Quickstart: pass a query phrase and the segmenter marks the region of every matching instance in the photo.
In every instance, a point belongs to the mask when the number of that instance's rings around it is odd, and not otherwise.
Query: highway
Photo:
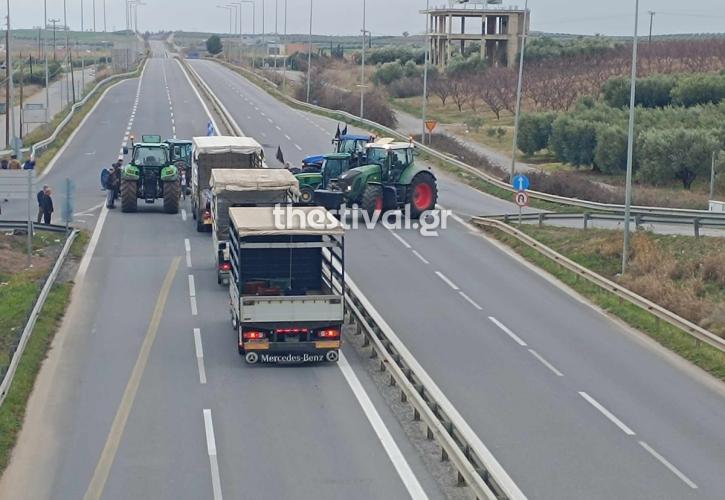
[[[141,78],[122,83],[111,90],[75,136],[43,181],[55,185],[70,176],[77,185],[76,209],[93,232],[88,253],[80,265],[73,300],[31,396],[26,419],[14,456],[0,483],[1,499],[223,499],[444,498],[441,489],[375,386],[358,354],[346,347],[340,364],[298,367],[247,367],[239,357],[228,311],[228,292],[216,284],[209,234],[198,234],[186,208],[178,215],[162,214],[160,201],[129,215],[100,207],[105,197],[98,185],[100,167],[114,160],[129,133],[185,137],[205,135],[208,117],[178,63],[167,57],[161,43],[152,42],[153,54]]]
[[[469,228],[458,216],[436,237],[425,237],[414,230],[390,231],[382,227],[349,233],[348,273],[515,481],[529,498],[558,499],[718,499],[725,490],[725,391],[722,384],[584,302],[491,241]],[[305,155],[329,151],[336,122],[286,107],[227,68],[209,61],[189,61],[247,133],[265,143],[269,159],[280,145],[287,160],[297,164]],[[460,215],[511,212],[511,204],[482,194],[446,176],[440,176],[440,204]]]

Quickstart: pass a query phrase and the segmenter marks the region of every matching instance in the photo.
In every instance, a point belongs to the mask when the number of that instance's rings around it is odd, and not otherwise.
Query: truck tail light
[[[318,334],[317,334],[319,338],[324,338],[328,339],[333,338],[338,338],[340,337],[340,333],[339,329],[329,328],[331,329],[325,329],[318,331]]]
[[[231,264],[228,262],[223,262],[219,264],[219,269],[222,271],[230,271],[231,269]]]
[[[257,340],[264,339],[265,335],[264,333],[260,331],[250,330],[248,331],[243,332],[243,336],[244,340]]]

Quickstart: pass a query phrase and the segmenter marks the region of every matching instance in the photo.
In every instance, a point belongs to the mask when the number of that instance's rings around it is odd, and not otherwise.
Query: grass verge
[[[18,366],[15,377],[4,402],[0,408],[0,475],[4,472],[23,423],[27,402],[34,385],[36,378],[53,338],[55,332],[64,314],[70,300],[72,284],[68,283],[54,285],[49,294]]]
[[[138,77],[143,66],[142,62],[137,70],[130,75],[107,83],[98,88],[96,92],[84,105],[77,109],[72,119],[57,136],[56,140],[40,153],[36,159],[36,172],[39,174],[43,172],[51,160],[57,153],[80,123],[95,105],[107,89],[111,86],[121,81],[132,78]],[[53,118],[49,124],[43,127],[38,128],[26,137],[27,144],[34,144],[43,140],[50,136],[52,133],[66,116],[70,110],[70,106],[67,106]]]
[[[495,229],[486,229],[485,232],[510,247],[528,261],[546,271],[599,307],[622,320],[632,327],[642,332],[665,347],[721,380],[725,381],[725,353],[697,341],[692,337],[678,328],[670,325],[644,310],[591,283],[559,265],[515,238]],[[597,267],[590,259],[588,267]],[[602,262],[603,267],[609,265]]]

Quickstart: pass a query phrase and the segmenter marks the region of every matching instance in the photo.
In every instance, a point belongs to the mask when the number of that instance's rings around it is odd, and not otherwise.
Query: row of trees
[[[709,171],[712,154],[725,147],[725,101],[718,104],[710,104],[692,107],[638,108],[636,114],[635,168],[639,179],[643,182],[656,185],[669,183],[674,179],[680,180],[685,188],[689,188],[696,177]],[[535,113],[522,116],[517,146],[526,154],[532,155],[543,149],[548,149],[559,161],[576,166],[591,166],[597,170],[612,174],[622,173],[626,167],[628,113],[626,109],[614,108],[600,102],[595,104],[583,99],[570,113]]]
[[[670,106],[671,105],[688,107],[697,105],[710,103],[717,104],[725,99],[725,69],[718,74],[670,75],[655,75],[637,79],[635,101],[637,106],[650,108]],[[629,105],[631,87],[629,78],[623,77],[615,77],[606,82],[602,89],[602,97],[607,104],[613,107],[624,107]]]

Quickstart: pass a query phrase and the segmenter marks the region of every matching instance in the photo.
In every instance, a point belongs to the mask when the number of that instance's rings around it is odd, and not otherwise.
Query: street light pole
[[[635,19],[633,40],[631,78],[629,120],[627,158],[625,200],[624,237],[622,260],[622,274],[624,274],[627,266],[630,242],[630,218],[631,210],[633,155],[635,115],[635,103],[636,89],[637,67],[638,21],[639,9],[639,0],[635,0]]]
[[[283,71],[283,80],[282,84],[283,88],[283,94],[286,89],[286,79],[287,57],[288,57],[287,50],[287,16],[288,0],[285,0],[284,5],[284,48]]]
[[[652,40],[653,23],[653,19],[656,13],[655,11],[648,11],[649,16],[650,14],[649,34],[648,40],[648,44],[651,44]]]
[[[365,61],[366,29],[366,0],[363,0],[362,32],[362,41],[361,64],[360,96],[360,119],[363,120],[364,116],[364,109],[365,87]]]
[[[520,54],[517,89],[515,113],[515,119],[513,136],[512,157],[510,173],[510,178],[512,182],[515,177],[517,149],[517,141],[520,118],[521,99],[522,95],[523,71],[525,48],[527,36],[528,8],[528,0],[525,1],[524,18],[522,34],[522,42]]]
[[[310,0],[309,28],[308,56],[307,84],[306,95],[306,102],[309,103],[310,99],[311,84],[311,80],[312,40],[313,13],[313,0]]]
[[[80,12],[81,28],[81,32],[85,31],[84,30],[84,4],[83,0],[80,0]]]
[[[104,33],[107,32],[107,23],[106,8],[106,4],[107,0],[103,0],[103,29]]]
[[[93,31],[95,34],[96,30],[96,0],[92,0],[92,9],[93,27]]]
[[[422,118],[422,129],[421,140],[424,145],[426,140],[427,98],[428,74],[430,46],[430,40],[428,35],[429,29],[429,20],[430,0],[426,0],[426,24],[424,33],[425,41],[424,61],[423,84]]]
[[[44,64],[45,82],[45,96],[46,100],[45,113],[45,122],[48,123],[49,119],[49,70],[48,66],[47,43],[47,0],[44,0],[44,8],[43,41]]]

